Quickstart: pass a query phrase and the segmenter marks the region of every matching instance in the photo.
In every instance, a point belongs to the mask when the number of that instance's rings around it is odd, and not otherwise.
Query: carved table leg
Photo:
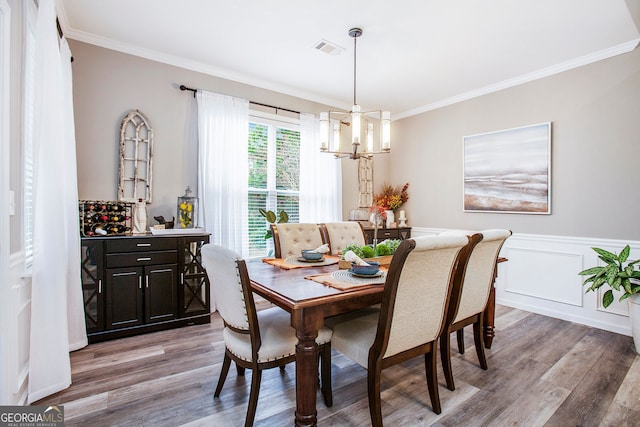
[[[323,321],[322,315],[319,318],[319,326],[312,313],[307,312],[305,313],[299,313],[299,317],[294,315],[294,320],[298,342],[296,346],[296,401],[295,426],[317,426],[316,398],[318,385],[318,358],[317,347],[315,341],[318,335],[318,331]]]

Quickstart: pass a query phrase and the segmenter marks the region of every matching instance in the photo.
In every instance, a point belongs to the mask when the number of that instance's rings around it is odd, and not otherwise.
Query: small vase
[[[636,353],[640,356],[640,294],[632,294],[628,299],[629,314]]]
[[[133,215],[134,226],[133,229],[133,234],[145,234],[146,232],[147,217],[146,208],[146,202],[140,198],[139,200],[135,205]]]
[[[389,228],[391,227],[392,223],[396,222],[395,221],[394,213],[393,210],[385,210],[386,216],[386,227]]]

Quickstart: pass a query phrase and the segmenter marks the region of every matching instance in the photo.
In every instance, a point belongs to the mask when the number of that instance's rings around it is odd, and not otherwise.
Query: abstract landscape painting
[[[475,212],[491,212],[545,214],[550,214],[550,152],[551,122],[464,137],[464,211]]]

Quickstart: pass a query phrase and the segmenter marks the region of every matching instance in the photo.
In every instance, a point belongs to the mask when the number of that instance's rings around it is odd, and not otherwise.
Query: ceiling
[[[640,0],[332,0],[314,1],[288,0],[57,0],[60,22],[65,35],[69,38],[341,108],[349,109],[353,101],[353,40],[347,33],[351,27],[361,27],[365,33],[357,41],[357,101],[364,109],[390,110],[394,120],[550,75],[633,50],[639,44],[640,36],[637,25]],[[313,47],[323,39],[344,48],[340,55],[325,54]]]

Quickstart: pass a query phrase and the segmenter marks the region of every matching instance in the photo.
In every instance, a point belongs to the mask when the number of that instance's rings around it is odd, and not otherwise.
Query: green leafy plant
[[[289,219],[288,215],[283,209],[279,213],[277,218],[276,215],[273,211],[260,208],[259,211],[262,216],[267,220],[267,222],[271,224],[276,223],[287,223]],[[266,232],[264,239],[268,239],[272,237],[272,230],[269,228]]]
[[[384,243],[379,243],[376,247],[375,251],[378,257],[379,256],[386,256],[391,254],[391,251],[388,245]]]
[[[349,251],[351,251],[356,255],[361,258],[363,258],[362,247],[356,244],[348,244],[342,251],[343,255]]]
[[[635,265],[640,263],[640,259],[636,260],[628,260],[630,252],[630,247],[628,244],[618,255],[602,249],[593,247],[592,249],[599,255],[599,259],[607,265],[594,267],[581,271],[578,275],[589,276],[584,281],[583,285],[591,284],[586,292],[595,291],[606,284],[610,287],[603,295],[602,304],[606,308],[614,301],[613,290],[622,291],[619,301],[623,301],[631,295],[640,293],[640,282],[633,282],[629,279],[640,279],[640,270],[635,270]]]
[[[363,246],[361,250],[362,250],[363,258],[371,258],[375,256],[375,254],[373,248],[369,246]]]
[[[389,239],[384,243],[389,247],[390,251],[390,254],[394,254],[399,246],[401,242],[401,240],[397,239]]]

